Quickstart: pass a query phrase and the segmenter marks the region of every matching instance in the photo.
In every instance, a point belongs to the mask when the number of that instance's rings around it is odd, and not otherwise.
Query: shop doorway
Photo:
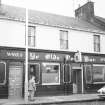
[[[81,74],[82,70],[80,69],[73,69],[73,93],[78,94],[82,93],[82,75]]]
[[[22,94],[23,82],[23,63],[19,62],[10,62],[9,67],[9,98],[13,98],[11,99],[16,98],[14,99],[22,98]]]
[[[38,84],[40,81],[40,68],[38,63],[30,63],[29,65],[28,74],[28,78],[29,80],[31,76],[34,75],[35,77],[35,82]]]

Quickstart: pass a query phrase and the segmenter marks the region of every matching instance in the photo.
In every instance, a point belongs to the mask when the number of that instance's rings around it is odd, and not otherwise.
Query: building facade
[[[35,96],[50,95],[58,95],[78,93],[88,93],[97,92],[97,89],[104,85],[105,81],[105,46],[104,48],[105,40],[105,32],[100,28],[93,25],[86,21],[74,18],[57,15],[30,10],[29,9],[29,14],[28,37],[28,52],[29,56],[28,61],[29,68],[28,69],[28,79],[32,73],[36,76],[37,87]],[[4,5],[2,3],[1,7],[0,22],[0,31],[1,35],[0,40],[0,98],[6,97],[11,98],[20,98],[24,97],[25,82],[25,49],[26,45],[25,24],[25,9],[21,8]],[[33,71],[30,69],[33,68]]]

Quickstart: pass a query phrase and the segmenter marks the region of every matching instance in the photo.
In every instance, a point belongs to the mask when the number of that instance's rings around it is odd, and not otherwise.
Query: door
[[[38,84],[40,81],[40,67],[38,66],[41,66],[37,63],[30,63],[29,65],[28,74],[28,78],[29,80],[31,76],[34,75],[35,77],[35,82]]]
[[[63,67],[63,75],[64,89],[64,94],[69,94],[70,89],[71,75],[71,68],[70,64],[64,64]]]
[[[73,93],[82,93],[82,78],[81,75],[82,77],[81,73],[81,69],[74,69],[73,72]]]
[[[22,89],[23,85],[22,87],[23,83],[23,64],[20,62],[10,62],[9,67],[9,98],[17,98],[15,99],[20,98],[22,98]]]

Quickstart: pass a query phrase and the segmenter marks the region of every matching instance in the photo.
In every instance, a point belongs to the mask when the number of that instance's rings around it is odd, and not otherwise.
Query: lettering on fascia
[[[68,62],[68,60],[72,61],[75,59],[69,55],[66,55],[65,57]]]
[[[85,62],[89,62],[89,57],[88,56],[84,56],[84,60]]]
[[[60,57],[55,54],[51,54],[53,53],[49,54],[46,54],[45,57],[46,60],[58,60],[59,62],[60,58]]]
[[[7,56],[14,57],[23,57],[23,54],[19,52],[7,52]]]
[[[84,61],[87,62],[95,62],[97,60],[94,58],[89,58],[88,56],[84,56]]]
[[[35,53],[31,53],[33,52],[29,53],[29,56],[30,60],[34,60],[37,59],[35,60],[39,59],[39,55],[38,55]]]

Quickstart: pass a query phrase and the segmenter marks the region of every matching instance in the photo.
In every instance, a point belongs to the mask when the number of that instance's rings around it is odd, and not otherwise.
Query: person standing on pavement
[[[36,89],[35,77],[36,76],[32,75],[29,81],[28,87],[29,93],[29,99],[30,101],[34,101],[34,96]]]

